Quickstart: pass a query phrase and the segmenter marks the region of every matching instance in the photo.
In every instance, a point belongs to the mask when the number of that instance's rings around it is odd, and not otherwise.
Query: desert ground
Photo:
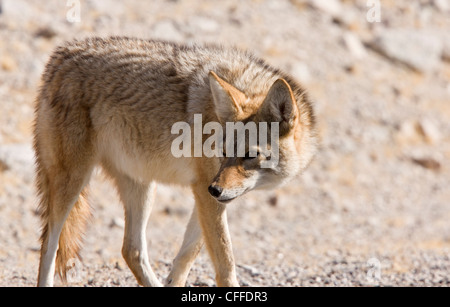
[[[305,172],[286,186],[273,191],[254,191],[228,205],[228,216],[239,281],[242,286],[450,286],[450,2],[446,0],[395,1],[337,0],[252,0],[246,1],[166,0],[138,1],[90,0],[72,1],[2,0],[0,17],[0,286],[32,286],[36,284],[40,244],[40,227],[34,183],[34,153],[31,146],[35,99],[45,64],[54,48],[68,40],[93,36],[123,35],[149,39],[161,39],[190,44],[218,43],[248,50],[296,78],[313,98],[321,144],[317,156]],[[123,209],[114,189],[98,169],[92,177],[89,199],[93,215],[85,236],[82,261],[74,260],[74,267],[69,273],[69,286],[137,286],[137,282],[121,256],[123,232]],[[194,201],[189,189],[160,185],[147,232],[150,261],[158,277],[164,280],[181,243]],[[187,282],[187,286],[215,286],[214,272],[207,251],[203,250],[194,265]]]

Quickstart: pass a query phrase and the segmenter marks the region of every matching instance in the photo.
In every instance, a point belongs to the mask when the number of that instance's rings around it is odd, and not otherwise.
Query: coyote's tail
[[[59,241],[59,247],[56,259],[56,271],[65,283],[67,280],[67,272],[71,269],[75,262],[70,262],[71,259],[77,258],[81,259],[80,252],[82,240],[87,223],[91,215],[89,205],[86,198],[87,192],[87,188],[84,188],[69,215],[62,230]]]
[[[56,271],[61,278],[63,282],[67,282],[67,272],[73,267],[75,258],[81,258],[79,253],[81,248],[82,238],[88,221],[91,215],[89,205],[87,201],[87,187],[85,187],[78,197],[65,222],[61,231],[58,244],[58,249],[56,257]],[[45,250],[49,239],[49,226],[50,220],[55,214],[51,210],[58,210],[58,204],[53,204],[50,195],[50,186],[49,177],[42,167],[39,157],[37,157],[37,190],[40,197],[40,203],[38,209],[40,214],[42,225],[42,232],[41,237],[42,251]]]

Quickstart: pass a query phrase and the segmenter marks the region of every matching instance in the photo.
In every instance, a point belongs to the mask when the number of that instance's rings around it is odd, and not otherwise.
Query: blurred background
[[[218,43],[248,50],[289,73],[304,85],[313,99],[321,142],[320,152],[307,171],[287,186],[275,191],[253,192],[229,205],[229,221],[240,284],[250,286],[399,286],[418,285],[449,286],[450,279],[450,0],[276,0],[223,1],[189,0],[116,1],[112,0],[0,0],[0,286],[33,286],[36,282],[39,253],[39,221],[36,211],[32,141],[34,102],[45,64],[54,48],[67,40],[92,36],[124,35],[148,39],[161,39],[184,43]],[[138,285],[120,255],[123,233],[123,210],[114,190],[98,170],[92,177],[90,200],[94,216],[86,235],[82,262],[77,262],[70,276],[71,286],[133,286]],[[156,273],[163,280],[180,245],[194,201],[188,189],[159,186],[155,205],[148,229],[149,254]],[[214,273],[207,254],[203,251],[192,269],[187,284],[193,286],[214,286]]]

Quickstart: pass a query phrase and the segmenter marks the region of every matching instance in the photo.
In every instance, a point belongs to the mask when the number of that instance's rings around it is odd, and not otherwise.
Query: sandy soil
[[[379,20],[375,11],[362,0],[222,1],[122,1],[104,0],[80,1],[79,13],[65,1],[3,0],[0,18],[0,286],[33,286],[36,282],[39,251],[39,221],[36,211],[32,141],[33,107],[41,73],[50,53],[58,44],[76,37],[118,35],[166,39],[181,42],[218,42],[247,49],[290,73],[305,85],[315,102],[321,145],[320,151],[308,170],[292,183],[277,191],[253,192],[229,205],[229,221],[239,280],[242,285],[255,286],[450,286],[450,124],[450,4],[446,1],[381,1]],[[137,286],[136,282],[120,255],[123,233],[123,211],[114,190],[98,170],[91,184],[90,202],[93,208],[93,218],[86,235],[82,262],[77,262],[70,278],[70,286]],[[156,273],[162,280],[168,274],[193,206],[193,198],[188,190],[161,185],[148,229],[149,254]],[[204,250],[195,263],[188,280],[189,286],[214,286],[214,273],[207,254]]]

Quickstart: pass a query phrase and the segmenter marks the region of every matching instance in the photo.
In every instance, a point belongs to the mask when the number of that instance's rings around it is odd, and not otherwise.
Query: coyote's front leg
[[[205,243],[215,268],[216,274],[216,281],[218,286],[239,286],[236,276],[234,258],[232,250],[232,245],[227,223],[226,206],[220,203],[211,196],[208,191],[208,184],[203,182],[193,185],[193,191],[195,198],[198,217],[203,233]]]
[[[179,252],[173,262],[172,270],[166,280],[166,286],[177,287],[184,287],[191,267],[200,251],[203,245],[203,240],[201,227],[199,225],[197,209],[194,207],[190,220],[186,229],[183,242]]]

